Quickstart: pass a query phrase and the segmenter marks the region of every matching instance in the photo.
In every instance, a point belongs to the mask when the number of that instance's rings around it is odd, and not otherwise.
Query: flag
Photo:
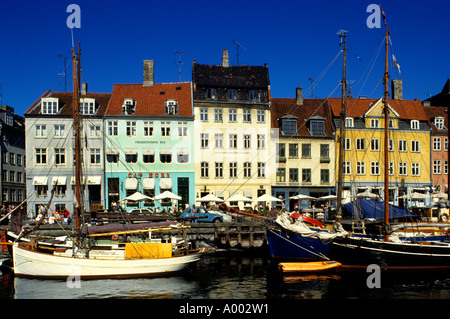
[[[393,63],[393,67],[394,65],[397,69],[399,73],[400,74],[401,74],[400,65],[399,65],[397,60],[393,54],[392,53]]]

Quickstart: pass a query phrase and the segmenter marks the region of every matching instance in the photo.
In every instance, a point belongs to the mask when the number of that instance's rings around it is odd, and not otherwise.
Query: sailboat
[[[385,89],[383,101],[384,111],[384,181],[384,233],[382,239],[373,239],[366,237],[361,237],[349,236],[345,238],[338,238],[333,241],[331,245],[331,257],[335,260],[345,265],[352,265],[366,267],[371,264],[375,264],[380,266],[382,270],[399,271],[445,270],[450,269],[450,243],[444,241],[428,242],[415,242],[390,238],[389,209],[389,194],[388,157],[389,151],[388,147],[389,131],[389,117],[390,109],[388,101],[389,96],[388,85],[388,44],[390,33],[386,23],[385,15],[383,11],[383,16],[386,28],[385,41],[385,68],[384,79]]]
[[[163,275],[184,269],[188,264],[198,261],[206,250],[190,250],[185,236],[183,242],[163,242],[163,240],[153,240],[150,236],[136,240],[124,240],[125,236],[149,233],[162,229],[170,231],[177,228],[173,227],[159,228],[151,228],[96,234],[82,234],[82,221],[83,211],[81,193],[81,146],[79,106],[80,60],[81,49],[79,43],[77,56],[74,48],[72,48],[73,62],[73,76],[75,148],[75,187],[77,204],[75,214],[75,232],[72,239],[59,247],[51,246],[46,249],[37,243],[17,240],[12,245],[13,270],[15,275],[19,277],[46,278],[72,278],[76,276],[80,278],[119,278]]]

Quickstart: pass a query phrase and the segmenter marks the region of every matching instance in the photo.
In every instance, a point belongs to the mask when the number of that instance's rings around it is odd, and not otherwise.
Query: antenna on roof
[[[316,83],[318,82],[314,79],[310,77],[308,79],[311,83],[310,89],[311,91],[311,98],[314,98],[313,90],[314,88],[314,83]]]
[[[246,50],[237,40],[233,40],[234,44],[235,43],[237,47],[237,65],[239,65],[239,48],[244,49],[242,50]]]
[[[180,83],[181,81],[181,65],[185,63],[181,61],[181,57],[182,55],[191,54],[189,53],[177,51],[175,49],[175,55],[176,53],[179,57],[178,62],[175,64],[178,64],[179,70],[178,69],[179,77]]]

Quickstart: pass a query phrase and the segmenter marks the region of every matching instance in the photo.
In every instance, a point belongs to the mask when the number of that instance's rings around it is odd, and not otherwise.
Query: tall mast
[[[388,85],[389,78],[388,69],[388,45],[389,37],[390,33],[385,21],[386,28],[385,41],[385,62],[384,85],[385,90],[384,95],[383,101],[384,107],[384,225],[385,223],[384,240],[389,242],[389,235],[388,231],[389,221],[389,161],[389,152],[388,148],[389,142],[389,113],[388,100],[389,96]],[[384,19],[385,19],[385,15],[382,10]]]
[[[338,33],[342,39],[343,53],[343,61],[342,88],[342,106],[340,114],[340,125],[339,148],[338,177],[337,200],[337,218],[339,222],[342,215],[342,201],[343,179],[343,174],[344,153],[345,133],[346,111],[346,54],[346,31],[341,29]]]
[[[80,77],[80,62],[81,48],[79,42],[78,49],[78,56],[76,56],[74,47],[72,48],[73,58],[72,56],[73,66],[73,116],[74,120],[75,142],[75,186],[76,202],[75,221],[76,219],[75,229],[77,233],[80,232],[81,226],[82,197],[81,194],[81,135],[79,98]]]

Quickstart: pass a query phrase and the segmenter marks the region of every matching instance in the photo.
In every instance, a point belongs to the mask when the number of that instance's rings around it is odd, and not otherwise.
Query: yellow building
[[[387,100],[390,111],[389,120],[389,162],[388,166],[389,176],[389,203],[402,206],[410,203],[409,199],[405,199],[404,195],[408,195],[414,192],[428,195],[431,190],[430,151],[430,137],[431,129],[427,121],[427,116],[420,101],[394,100]],[[382,99],[348,99],[346,110],[344,153],[343,178],[343,198],[347,201],[354,198],[362,197],[384,198],[384,129],[385,125]],[[339,141],[340,132],[339,127],[339,116],[342,104],[341,99],[333,99],[328,99],[335,117],[336,131],[336,141]],[[336,147],[336,167],[338,167],[339,153],[339,147]],[[429,199],[424,199],[419,205],[427,204]],[[339,180],[339,170],[336,169],[336,180]]]

